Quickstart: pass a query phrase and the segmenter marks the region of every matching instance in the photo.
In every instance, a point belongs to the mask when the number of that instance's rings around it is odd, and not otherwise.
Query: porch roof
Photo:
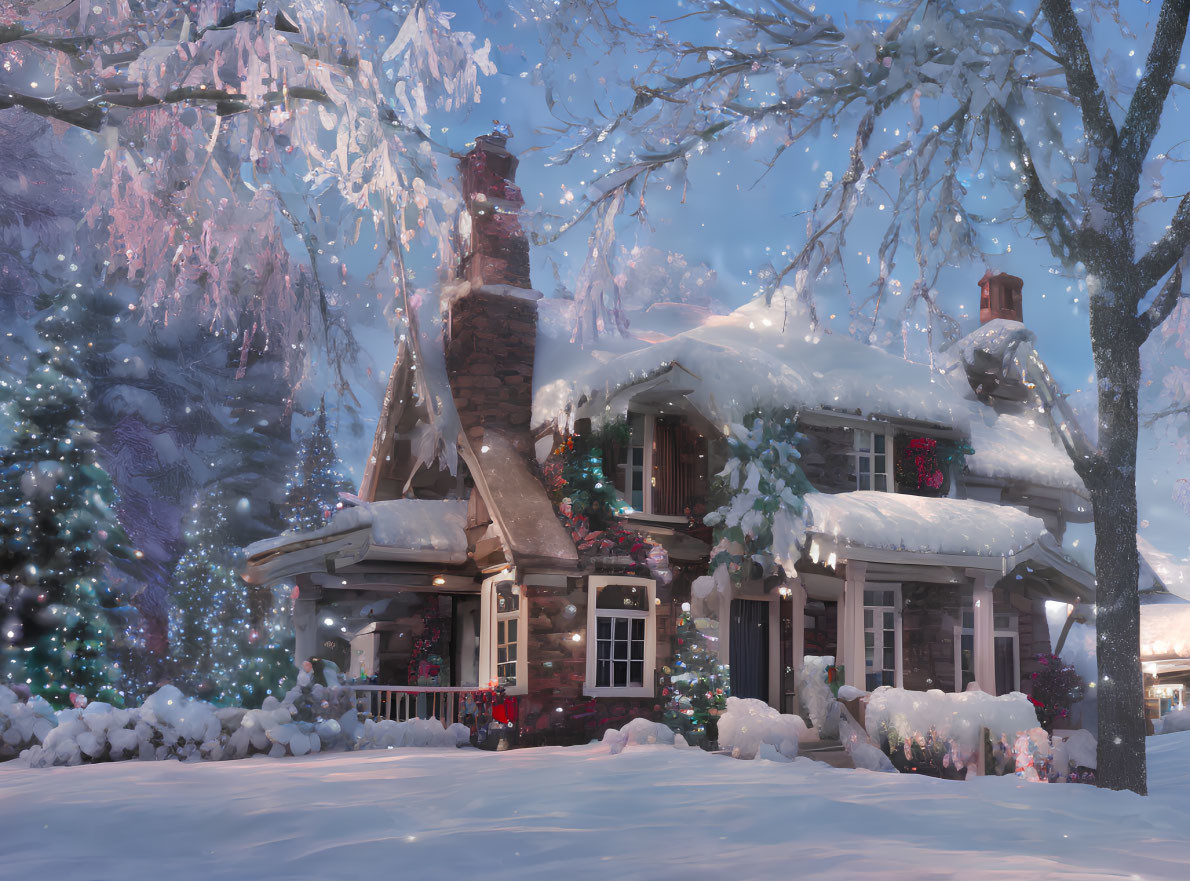
[[[860,547],[894,551],[954,556],[1000,558],[1013,556],[1037,542],[1046,531],[1042,520],[1012,507],[965,499],[931,498],[873,491],[856,491],[839,494],[812,493],[806,496],[807,532],[812,536],[823,536],[840,548]]]
[[[250,583],[265,584],[303,573],[324,572],[366,559],[406,562],[429,562],[447,565],[461,565],[467,561],[468,540],[465,531],[468,503],[464,500],[433,500],[399,499],[358,505],[338,511],[327,526],[310,532],[294,532],[256,542],[246,547],[247,567],[243,577]]]

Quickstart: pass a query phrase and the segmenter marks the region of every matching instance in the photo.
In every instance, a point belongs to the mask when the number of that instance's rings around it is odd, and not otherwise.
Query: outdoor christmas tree
[[[338,507],[338,493],[351,491],[353,487],[338,469],[339,461],[327,424],[325,402],[321,402],[310,434],[301,445],[296,466],[286,493],[286,520],[291,530],[304,531],[317,529],[325,525]]]
[[[105,565],[115,556],[130,553],[113,509],[114,495],[109,477],[97,461],[95,436],[86,426],[87,389],[80,376],[75,349],[58,334],[52,318],[62,307],[58,303],[38,327],[45,348],[35,355],[25,381],[2,385],[13,430],[0,451],[0,551],[0,683],[25,686],[57,707],[70,705],[72,692],[89,699],[121,702],[115,688],[120,672],[108,656],[115,629],[110,613],[118,604],[105,575]]]
[[[712,726],[709,737],[714,740],[714,718],[726,708],[728,681],[727,669],[719,662],[717,653],[703,634],[699,632],[695,618],[689,609],[689,604],[685,604],[678,618],[673,663],[663,671],[670,677],[670,683],[665,692],[666,702],[663,717],[664,723],[694,744],[708,738],[708,721]]]
[[[292,638],[288,618],[288,598],[282,593],[251,588],[239,576],[243,563],[242,551],[227,542],[231,504],[222,490],[214,486],[196,503],[187,536],[188,548],[175,571],[170,637],[177,678],[188,692],[217,704],[257,707],[268,694],[283,694],[292,670],[292,653],[286,642]],[[263,601],[269,609],[256,608]]]

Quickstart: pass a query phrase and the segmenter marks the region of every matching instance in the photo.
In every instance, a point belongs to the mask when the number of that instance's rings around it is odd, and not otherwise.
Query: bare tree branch
[[[1117,138],[1117,131],[1109,109],[1108,102],[1094,71],[1089,51],[1084,40],[1083,33],[1069,0],[1042,0],[1041,8],[1052,31],[1051,37],[1061,56],[1070,92],[1078,102],[1087,136],[1093,147],[1098,150],[1114,148]]]
[[[1137,282],[1146,291],[1156,285],[1160,279],[1166,275],[1183,256],[1190,244],[1190,192],[1182,197],[1164,237],[1155,244],[1141,259],[1136,262]]]
[[[1145,71],[1132,97],[1119,137],[1116,162],[1113,170],[1115,206],[1120,209],[1131,207],[1139,187],[1143,164],[1160,124],[1161,117],[1179,60],[1190,14],[1190,0],[1165,0],[1160,12],[1152,45],[1146,61]]]
[[[1183,266],[1180,262],[1174,269],[1166,283],[1145,313],[1137,317],[1138,325],[1143,339],[1147,338],[1169,316],[1179,299],[1188,295],[1182,290],[1183,272]]]
[[[990,112],[1007,145],[1017,155],[1026,187],[1024,195],[1025,208],[1030,219],[1044,234],[1052,253],[1062,262],[1070,262],[1077,245],[1077,233],[1075,225],[1065,205],[1046,190],[1037,171],[1026,140],[1010,114],[997,101]]]

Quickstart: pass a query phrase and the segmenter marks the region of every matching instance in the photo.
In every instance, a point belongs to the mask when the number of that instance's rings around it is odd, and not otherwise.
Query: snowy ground
[[[87,881],[358,879],[671,879],[965,879],[1186,879],[1190,849],[1190,732],[1149,738],[1150,798],[1074,785],[1023,784],[1010,777],[963,783],[831,768],[802,758],[791,764],[739,760],[659,746],[635,746],[611,756],[606,746],[531,749],[495,754],[470,750],[413,749],[213,763],[137,762],[44,770],[0,764],[0,879]]]

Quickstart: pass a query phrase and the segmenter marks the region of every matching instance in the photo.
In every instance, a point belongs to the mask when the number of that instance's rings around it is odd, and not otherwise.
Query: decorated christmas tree
[[[688,742],[695,743],[714,738],[714,719],[725,709],[728,686],[727,668],[720,664],[714,647],[700,631],[688,604],[684,604],[678,619],[672,665],[663,669],[670,681],[664,692],[666,699],[663,720],[665,724],[684,736]]]
[[[298,531],[315,530],[325,525],[338,506],[338,493],[352,491],[353,487],[339,471],[339,461],[328,427],[324,401],[319,407],[319,411],[309,435],[301,444],[294,472],[287,487],[286,502],[286,518],[289,528]]]
[[[25,686],[57,707],[69,706],[73,695],[119,703],[119,670],[109,657],[113,633],[120,629],[110,617],[118,602],[104,571],[114,556],[131,554],[114,511],[115,496],[108,475],[97,461],[95,435],[85,426],[87,398],[74,347],[54,331],[55,307],[39,325],[42,345],[23,382],[2,384],[12,431],[0,449],[0,543],[0,683]]]
[[[268,694],[283,694],[292,673],[291,633],[289,623],[289,599],[283,591],[264,591],[250,587],[239,576],[243,563],[242,551],[227,541],[232,503],[219,487],[210,488],[195,506],[187,534],[188,548],[175,570],[170,632],[176,679],[192,694],[215,703],[251,707],[258,706]]]

